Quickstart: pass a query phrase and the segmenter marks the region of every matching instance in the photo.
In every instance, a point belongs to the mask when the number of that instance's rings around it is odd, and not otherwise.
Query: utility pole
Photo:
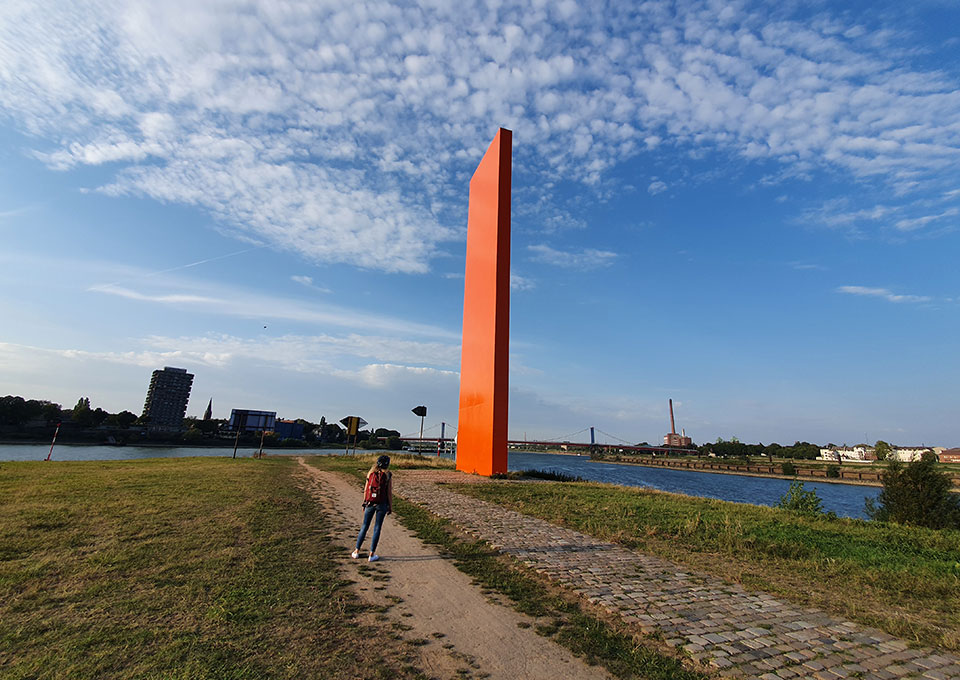
[[[58,422],[53,437],[48,455],[45,459],[45,461],[50,461],[59,430],[61,426],[61,422]]]

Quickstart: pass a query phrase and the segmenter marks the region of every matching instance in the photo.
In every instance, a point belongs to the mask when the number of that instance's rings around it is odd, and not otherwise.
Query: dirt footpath
[[[390,516],[385,519],[378,550],[381,561],[370,564],[366,559],[372,527],[365,541],[362,559],[352,560],[349,555],[355,544],[361,517],[362,491],[342,475],[315,469],[300,459],[301,478],[305,487],[323,506],[332,519],[333,541],[345,549],[342,567],[345,575],[355,581],[360,597],[370,605],[391,607],[385,616],[405,630],[406,639],[414,642],[421,657],[419,665],[428,676],[441,679],[464,677],[469,672],[473,677],[509,680],[591,680],[612,678],[603,668],[588,665],[564,648],[534,632],[535,619],[489,599],[461,572],[431,546],[424,544]]]

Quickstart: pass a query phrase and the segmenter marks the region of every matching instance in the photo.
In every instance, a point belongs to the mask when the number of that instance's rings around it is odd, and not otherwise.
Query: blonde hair
[[[386,473],[388,477],[392,476],[388,469],[379,467],[376,461],[374,461],[366,476],[369,479],[370,475],[379,470]]]

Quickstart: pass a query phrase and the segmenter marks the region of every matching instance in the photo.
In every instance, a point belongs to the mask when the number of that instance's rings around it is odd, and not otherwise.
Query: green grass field
[[[319,506],[298,486],[296,461],[285,458],[256,459],[202,458],[106,462],[0,463],[0,678],[203,678],[321,677],[333,680],[419,677],[409,646],[371,617],[336,571],[337,550],[326,536],[330,528]],[[956,650],[960,644],[960,532],[938,532],[848,520],[811,519],[774,509],[587,483],[499,483],[459,486],[459,490],[605,538],[879,627],[910,640]],[[398,500],[396,510],[403,522],[446,552],[483,587],[507,596],[517,608],[547,621],[540,631],[622,677],[681,677],[675,661],[635,642],[629,635],[475,541],[456,536],[445,523],[413,505]],[[365,457],[316,457],[311,463],[361,476],[372,460]],[[394,458],[394,469],[429,466],[450,467],[447,461],[411,456]]]
[[[456,490],[632,548],[671,559],[687,566],[719,576],[888,631],[907,640],[954,650],[960,649],[960,532],[931,530],[844,519],[809,518],[778,509],[591,483],[493,483],[478,485],[457,485]]]
[[[420,678],[401,643],[361,620],[364,610],[335,570],[335,549],[326,537],[327,523],[317,505],[295,484],[295,463],[289,459],[237,460],[206,457],[112,462],[0,463],[0,674],[1,678],[320,678]]]

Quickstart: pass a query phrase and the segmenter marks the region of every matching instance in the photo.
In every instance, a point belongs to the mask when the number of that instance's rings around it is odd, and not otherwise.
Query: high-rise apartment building
[[[180,427],[185,415],[194,376],[182,368],[164,367],[164,370],[155,370],[152,375],[143,410],[143,416],[150,427]]]

